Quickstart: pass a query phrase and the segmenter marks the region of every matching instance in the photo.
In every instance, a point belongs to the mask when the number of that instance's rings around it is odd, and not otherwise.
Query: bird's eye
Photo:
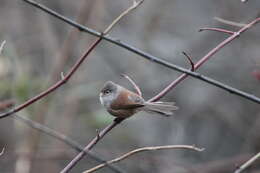
[[[106,90],[105,89],[104,94],[108,94],[112,91],[110,90]]]

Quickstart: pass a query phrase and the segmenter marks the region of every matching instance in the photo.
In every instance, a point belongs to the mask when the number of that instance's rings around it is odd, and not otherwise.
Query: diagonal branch
[[[96,171],[108,165],[110,165],[121,161],[126,159],[131,156],[138,153],[148,151],[164,150],[173,149],[184,149],[196,151],[200,152],[204,150],[205,149],[203,149],[188,145],[165,145],[167,146],[162,146],[144,147],[136,149],[124,154],[123,155],[116,158],[112,160],[108,161],[107,162],[96,166],[83,172],[84,173],[91,173]]]
[[[260,152],[255,155],[250,159],[238,168],[235,172],[236,173],[240,173],[250,166],[251,165],[258,159],[260,158]]]
[[[138,95],[142,97],[142,93],[140,88],[139,87],[129,76],[125,74],[121,74],[121,76],[125,78],[132,84]]]
[[[260,102],[260,98],[256,96],[242,91],[224,84],[220,82],[200,74],[189,70],[168,62],[162,59],[152,55],[139,49],[132,46],[120,40],[106,35],[102,35],[102,34],[92,29],[86,27],[60,14],[48,8],[47,7],[32,0],[22,0],[29,4],[35,7],[40,9],[45,12],[63,21],[68,24],[73,26],[84,32],[91,34],[95,36],[102,37],[103,39],[108,41],[116,45],[126,49],[141,56],[142,57],[148,60],[166,67],[180,72],[185,73],[185,79],[187,74],[195,78],[203,81],[217,87],[229,92],[235,95],[237,95],[254,102],[259,104]],[[245,31],[260,21],[260,18],[258,18],[251,23],[244,26],[242,27],[245,29],[243,32]],[[224,46],[231,41],[237,37],[238,37],[238,35],[234,37],[237,33],[233,33],[235,34],[231,36],[229,36],[233,38],[223,45]],[[169,87],[169,88],[173,88],[176,84],[172,83]],[[184,76],[182,76],[177,79],[179,80],[183,80]],[[217,50],[219,50],[220,49],[218,46]],[[216,51],[216,50],[212,50],[212,52]],[[164,91],[167,90],[166,87]]]
[[[0,155],[1,156],[4,154],[5,148],[2,148],[2,152],[1,150]]]
[[[23,116],[22,116],[15,114],[12,116],[11,117],[24,123],[32,128],[40,131],[48,135],[57,139],[58,140],[63,142],[68,145],[74,149],[78,152],[85,152],[89,157],[98,162],[101,163],[105,162],[106,161],[102,159],[95,155],[90,151],[84,151],[84,147],[75,141],[71,139],[63,134],[56,131],[48,127],[37,122],[31,120]],[[112,170],[117,173],[122,173],[122,171],[115,167],[111,165],[108,165],[108,167]]]
[[[41,99],[54,91],[60,87],[68,81],[76,71],[83,62],[93,50],[100,42],[103,39],[100,37],[94,42],[92,44],[79,60],[74,64],[66,75],[59,81],[50,87],[46,90],[37,95],[25,102],[12,109],[7,112],[0,114],[0,118],[4,118],[17,112],[27,107],[37,101]]]
[[[218,17],[214,17],[215,21],[216,19],[217,21],[231,26],[242,27],[246,26],[248,24],[242,23],[240,23],[228,20]]]

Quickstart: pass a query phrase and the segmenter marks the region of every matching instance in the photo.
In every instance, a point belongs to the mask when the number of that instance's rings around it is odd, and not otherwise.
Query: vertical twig
[[[125,78],[132,84],[138,95],[142,97],[142,93],[140,88],[138,86],[130,77],[125,74],[121,74],[121,76]]]

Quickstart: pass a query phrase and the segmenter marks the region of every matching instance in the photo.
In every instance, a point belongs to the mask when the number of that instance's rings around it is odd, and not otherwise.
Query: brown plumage
[[[125,88],[110,81],[106,82],[100,93],[100,100],[102,104],[106,107],[108,112],[114,116],[118,117],[127,118],[140,111],[144,111],[150,113],[157,114],[165,116],[169,116],[173,114],[173,110],[174,111],[178,109],[175,105],[174,107],[174,102],[146,102],[142,97],[135,93]]]

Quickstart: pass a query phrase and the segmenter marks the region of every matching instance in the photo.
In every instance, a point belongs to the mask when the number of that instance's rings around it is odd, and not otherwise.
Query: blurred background
[[[189,77],[170,92],[162,101],[175,101],[179,108],[175,115],[169,118],[153,116],[145,113],[140,113],[122,123],[96,145],[93,150],[99,157],[108,160],[139,147],[148,146],[179,144],[195,145],[207,149],[201,153],[177,150],[159,151],[139,154],[117,164],[120,169],[126,172],[137,173],[157,172],[164,173],[219,173],[232,172],[240,165],[260,150],[260,109],[259,105],[193,78]],[[21,1],[0,0],[0,41],[8,41],[0,58],[0,101],[13,100],[18,105],[39,93],[59,80],[61,71],[66,73],[73,64],[83,53],[96,38],[86,33],[81,33],[76,29]],[[99,92],[105,82],[111,80],[128,88],[133,89],[127,80],[119,76],[122,72],[133,78],[142,90],[145,98],[149,99],[155,95],[181,74],[148,61],[126,50],[107,42],[103,41],[91,54],[69,82],[50,95],[18,113],[18,115],[26,117],[45,125],[66,135],[85,146],[96,134],[97,129],[101,130],[114,120],[99,103]],[[237,22],[247,23],[259,16],[260,1],[253,0],[243,3],[239,0],[196,0],[146,0],[140,7],[122,20],[112,31],[110,35],[163,59],[186,68],[191,68],[186,58],[180,53],[184,51],[191,55],[195,63],[229,35],[208,31],[198,33],[200,27],[218,27],[238,31],[238,27],[227,25],[214,20],[214,16]],[[0,148],[5,147],[5,153],[0,158],[0,172],[28,173],[33,172],[59,172],[77,154],[75,150],[65,144],[34,129],[14,118],[10,117],[0,120]],[[260,96],[260,39],[259,24],[249,30],[231,43],[222,49],[197,71],[238,89]],[[49,1],[37,1],[72,19],[97,31],[101,31],[109,25],[115,17],[132,4],[130,0],[63,0]],[[70,172],[80,172],[99,164],[87,156]],[[258,160],[247,172],[260,172],[260,163]],[[109,169],[105,168],[98,172],[113,172]]]

